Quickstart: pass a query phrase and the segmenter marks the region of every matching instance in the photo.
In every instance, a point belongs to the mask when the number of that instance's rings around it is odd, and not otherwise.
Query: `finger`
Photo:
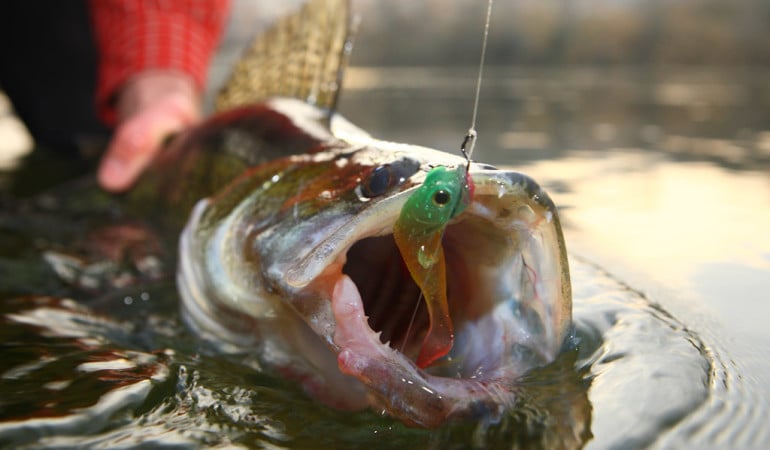
[[[165,102],[136,115],[124,122],[117,130],[102,160],[97,175],[99,183],[106,191],[121,192],[131,187],[161,149],[163,141],[169,134],[177,132],[193,121],[193,116],[188,113],[181,111],[177,105],[170,102]]]
[[[157,152],[165,131],[176,131],[174,124],[153,122],[153,118],[158,115],[147,113],[135,117],[124,123],[118,130],[109,146],[98,171],[98,181],[103,188],[110,191],[123,191],[130,187],[139,175],[147,166]]]

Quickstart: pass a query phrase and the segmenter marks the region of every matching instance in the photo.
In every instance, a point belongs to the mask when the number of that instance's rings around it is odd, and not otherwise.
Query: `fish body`
[[[393,233],[406,204],[436,167],[465,168],[466,159],[429,148],[375,139],[326,107],[336,102],[336,94],[312,95],[329,99],[325,104],[281,96],[224,102],[226,110],[173,142],[143,185],[162,190],[179,204],[193,204],[198,199],[180,237],[177,282],[186,323],[203,339],[224,353],[257,356],[261,366],[299,382],[309,394],[336,408],[382,410],[410,425],[432,427],[451,419],[499,415],[516,402],[516,379],[531,369],[549,363],[558,355],[571,331],[571,295],[566,252],[556,208],[545,192],[526,175],[477,163],[468,165],[473,197],[444,222],[439,241],[434,243],[442,252],[444,281],[438,283],[452,327],[453,341],[435,358],[417,363],[433,319],[421,298],[421,286],[411,276]],[[299,15],[317,24],[319,13],[309,14],[309,8],[322,8],[324,21],[347,13],[346,1],[312,1]],[[334,25],[329,48],[339,51],[347,44]],[[281,27],[293,22],[283,22],[266,37],[282,36]],[[276,50],[262,43],[262,53]],[[232,100],[234,88],[224,90]],[[175,177],[157,175],[176,171]]]

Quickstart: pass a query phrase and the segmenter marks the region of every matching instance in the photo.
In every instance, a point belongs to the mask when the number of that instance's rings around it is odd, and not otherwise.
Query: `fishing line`
[[[488,0],[481,52],[478,75],[476,85],[475,96],[471,124],[464,138],[460,149],[467,161],[466,170],[466,175],[470,167],[471,157],[477,136],[476,125],[481,84],[483,76],[483,70],[487,45],[489,28],[491,20],[491,12],[493,0]],[[420,305],[420,301],[423,297],[422,290],[419,295],[403,340],[400,351],[403,353],[414,323]]]
[[[404,350],[413,325],[416,318],[416,315],[420,305],[420,301],[421,301],[424,293],[420,292],[408,326],[406,332],[404,336],[400,350],[400,353],[404,354]]]
[[[475,143],[477,137],[476,124],[481,85],[483,74],[483,70],[487,45],[488,35],[491,18],[491,12],[493,0],[488,0],[487,10],[483,38],[482,47],[477,80],[474,104],[472,116],[471,125],[466,134],[461,145],[461,151],[470,166],[470,159],[474,149]]]

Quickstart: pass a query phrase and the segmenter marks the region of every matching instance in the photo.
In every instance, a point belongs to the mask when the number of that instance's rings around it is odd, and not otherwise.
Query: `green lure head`
[[[411,224],[424,232],[433,232],[443,227],[454,217],[462,212],[471,201],[473,186],[464,167],[460,166],[454,170],[449,169],[443,165],[433,169],[428,173],[424,182],[407,201],[401,212],[401,219]]]

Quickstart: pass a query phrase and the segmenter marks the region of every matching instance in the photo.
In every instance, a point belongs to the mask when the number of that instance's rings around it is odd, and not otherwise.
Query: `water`
[[[766,292],[770,285],[767,225],[768,180],[764,170],[727,170],[711,162],[697,161],[673,162],[670,156],[641,151],[566,157],[553,164],[533,164],[532,173],[539,173],[546,182],[556,173],[570,173],[558,181],[574,188],[556,195],[565,204],[575,207],[564,212],[568,222],[568,238],[574,253],[584,255],[639,291],[679,320],[699,341],[709,365],[708,397],[661,441],[674,447],[707,445],[719,447],[760,448],[767,437],[762,424],[770,399],[767,389],[767,362],[759,353],[768,340],[768,334],[761,317],[766,316]]]
[[[0,445],[27,448],[231,447],[306,448],[640,448],[762,448],[770,442],[764,421],[770,401],[770,365],[760,352],[770,343],[770,334],[764,325],[770,276],[770,180],[767,175],[770,150],[770,93],[766,73],[674,70],[641,76],[632,69],[510,70],[489,68],[482,93],[475,158],[514,167],[540,180],[561,208],[572,268],[577,346],[550,365],[527,376],[516,389],[520,404],[499,423],[453,424],[431,431],[411,429],[373,412],[352,414],[330,410],[305,397],[298,388],[260,370],[254,357],[226,358],[203,349],[180,322],[173,282],[173,238],[157,236],[137,221],[126,224],[108,198],[74,186],[40,198],[20,215],[0,214],[0,354],[4,363],[0,375]],[[470,118],[475,69],[352,69],[341,108],[347,117],[376,136],[458,151]],[[104,268],[85,242],[129,242],[123,264]],[[78,273],[62,283],[42,260],[45,251],[63,274]],[[6,192],[19,186],[20,175],[6,174]],[[92,230],[94,223],[110,222],[109,232]],[[137,246],[131,235],[153,244]],[[112,283],[96,283],[105,273]]]

